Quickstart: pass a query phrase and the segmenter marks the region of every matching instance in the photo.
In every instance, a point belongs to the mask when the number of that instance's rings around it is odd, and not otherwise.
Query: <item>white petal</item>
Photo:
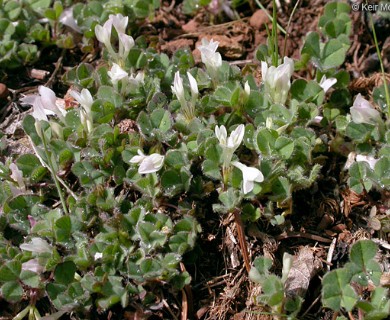
[[[242,124],[241,124],[232,132],[228,140],[227,146],[230,148],[235,149],[237,149],[241,143],[243,139],[245,132],[245,126]]]
[[[375,159],[373,156],[369,155],[362,155],[358,154],[357,156],[356,154],[356,161],[358,162],[362,161],[368,163],[371,169],[374,170],[375,166],[379,159]]]
[[[198,95],[199,91],[198,93],[198,87],[196,79],[193,77],[191,73],[187,72],[188,80],[189,78],[190,88],[193,96],[194,95]]]
[[[322,78],[321,77],[320,85],[324,91],[326,93],[336,82],[337,84],[337,79],[335,78],[329,78],[328,80],[324,74]]]
[[[157,154],[152,154],[152,155],[145,157],[145,158],[142,162],[138,170],[139,173],[142,174],[152,173],[156,172],[161,169],[165,157]]]
[[[215,131],[216,137],[217,137],[219,141],[222,146],[226,146],[227,144],[227,133],[226,129],[224,125],[223,125],[219,127],[217,126],[215,127]]]
[[[73,14],[73,8],[72,7],[64,9],[59,18],[59,20],[62,24],[67,26],[79,33],[83,33],[82,32],[80,28],[77,24],[77,22],[74,17]]]
[[[114,63],[110,71],[107,72],[110,77],[112,82],[117,82],[125,78],[126,77],[128,77],[128,73],[119,66],[118,64]]]
[[[114,26],[118,33],[125,33],[128,22],[128,18],[127,16],[125,17],[121,14],[113,15],[112,13],[110,16],[109,14],[109,19]]]
[[[244,91],[246,96],[248,97],[250,94],[251,89],[247,80],[244,85]]]
[[[146,157],[140,149],[137,150],[138,155],[133,157],[132,158],[131,160],[130,158],[130,163],[139,163],[145,159]]]
[[[181,78],[180,75],[179,71],[178,71],[175,73],[173,86],[171,86],[172,91],[176,96],[179,101],[183,101],[185,100],[183,83]]]

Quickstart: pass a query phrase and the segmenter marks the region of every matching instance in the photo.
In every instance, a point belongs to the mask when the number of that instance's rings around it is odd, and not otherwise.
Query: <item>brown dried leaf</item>
[[[304,297],[309,286],[311,280],[317,272],[321,267],[321,263],[319,259],[313,254],[312,248],[305,246],[306,247],[301,247],[298,253],[295,257],[291,268],[288,275],[285,285],[286,294],[289,296],[297,295],[301,297]]]

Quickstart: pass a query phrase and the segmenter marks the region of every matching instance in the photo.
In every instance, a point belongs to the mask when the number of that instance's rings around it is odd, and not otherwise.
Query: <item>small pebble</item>
[[[265,24],[269,23],[270,21],[268,17],[264,11],[260,9],[261,10],[257,10],[251,17],[249,23],[255,30],[260,30],[265,29]]]

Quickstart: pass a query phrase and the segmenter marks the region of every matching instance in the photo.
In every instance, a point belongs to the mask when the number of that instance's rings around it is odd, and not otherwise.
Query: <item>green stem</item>
[[[285,35],[284,47],[283,52],[283,57],[286,56],[287,44],[287,40],[289,33],[290,26],[292,18],[297,8],[299,3],[300,3],[300,0],[298,0],[295,5],[289,18],[286,29],[287,31],[287,33]]]
[[[41,134],[45,152],[45,154],[47,158],[47,163],[55,184],[63,209],[66,215],[69,215],[69,212],[67,208],[65,199],[62,192],[60,184],[55,173],[53,164],[52,162],[50,153],[48,149],[45,135],[42,129],[41,130]]]
[[[370,15],[370,21],[373,33],[374,40],[377,53],[380,64],[382,76],[383,78],[383,83],[385,91],[387,108],[388,108],[388,115],[390,118],[390,95],[388,87],[386,80],[384,67],[382,58],[377,39],[375,28],[373,21],[372,15]]]
[[[273,7],[272,32],[273,45],[274,45],[272,61],[273,64],[276,68],[278,65],[278,42],[277,23],[277,9],[276,2],[277,1],[273,0]]]
[[[265,7],[261,4],[259,0],[255,0],[255,1],[260,8],[264,11],[269,19],[273,22],[273,18],[269,13]],[[278,24],[277,23],[277,28],[284,34],[286,34],[287,33],[285,29],[283,29],[283,27]]]

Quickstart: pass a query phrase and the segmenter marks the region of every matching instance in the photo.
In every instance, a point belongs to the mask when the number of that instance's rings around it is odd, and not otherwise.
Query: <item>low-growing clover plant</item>
[[[350,256],[350,261],[346,263],[343,267],[331,271],[325,274],[322,281],[322,302],[323,307],[331,309],[336,312],[351,312],[355,310],[359,310],[359,319],[383,319],[388,318],[390,311],[390,302],[388,298],[388,289],[380,285],[380,280],[382,273],[379,263],[374,259],[378,249],[375,243],[370,240],[359,240],[351,247]],[[283,258],[283,264],[282,277],[269,273],[272,266],[272,260],[264,257],[258,257],[254,260],[252,269],[249,274],[251,280],[261,285],[262,294],[255,298],[257,304],[262,304],[269,307],[272,314],[279,319],[299,319],[298,315],[304,297],[297,296],[293,296],[286,294],[285,282],[287,278],[291,264],[291,255],[285,254]],[[348,319],[343,316],[339,316],[338,319]]]
[[[77,46],[84,52],[92,52],[94,48],[94,29],[96,25],[107,20],[108,15],[120,13],[131,18],[129,26],[136,34],[138,24],[143,22],[146,18],[153,19],[155,10],[159,8],[159,1],[153,0],[134,0],[122,2],[107,0],[98,1],[90,0],[81,2],[70,0],[25,0],[21,1],[13,0],[2,0],[0,7],[0,68],[11,69],[33,64],[40,58],[42,50],[54,46],[65,49],[72,49]]]
[[[358,309],[360,314],[363,314],[364,319],[386,319],[390,314],[390,302],[388,298],[388,289],[380,285],[380,279],[382,274],[382,270],[378,262],[374,259],[378,249],[375,243],[370,240],[359,240],[351,247],[350,256],[350,261],[341,268],[328,272],[324,277],[322,283],[322,298],[323,306],[336,311],[344,310],[351,313],[354,309]]]

